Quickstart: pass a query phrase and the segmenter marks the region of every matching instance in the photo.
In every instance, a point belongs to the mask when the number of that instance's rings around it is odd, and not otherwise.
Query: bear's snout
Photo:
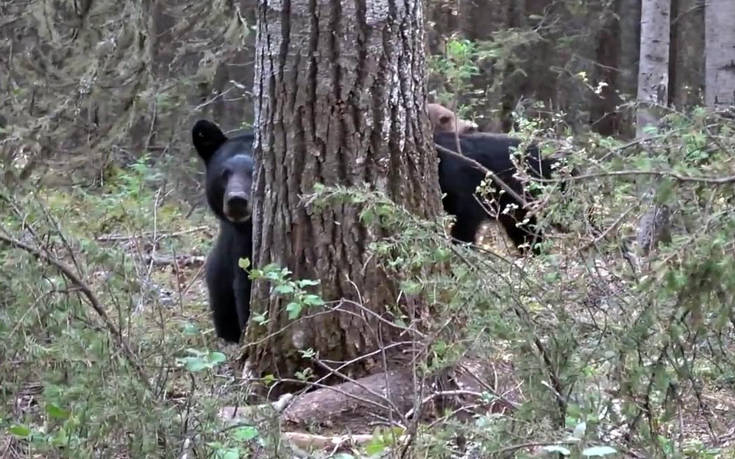
[[[233,191],[226,194],[224,205],[224,215],[230,220],[235,223],[243,222],[249,219],[251,215],[251,207],[247,192],[241,191]]]

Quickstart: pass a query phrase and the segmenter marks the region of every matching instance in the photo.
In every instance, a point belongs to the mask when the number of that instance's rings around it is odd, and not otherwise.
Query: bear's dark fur
[[[238,342],[249,316],[251,282],[246,272],[237,265],[240,258],[252,258],[252,218],[251,189],[254,167],[252,152],[253,134],[246,134],[229,138],[213,122],[201,120],[196,122],[192,130],[192,139],[196,150],[205,163],[206,173],[205,187],[208,204],[220,222],[220,232],[214,247],[208,257],[206,267],[206,278],[215,329],[218,336],[230,342]]]
[[[485,173],[469,162],[438,150],[440,161],[439,175],[441,191],[444,195],[443,205],[446,212],[457,217],[452,229],[452,236],[459,241],[473,243],[480,226],[490,218],[486,209],[480,204],[475,196],[476,188],[485,177]],[[525,199],[527,194],[522,183],[514,176],[516,169],[511,159],[512,149],[520,144],[519,140],[506,135],[477,133],[459,135],[461,154],[466,157],[472,159],[494,173],[514,191]],[[528,243],[532,248],[537,243],[541,242],[543,237],[538,230],[536,218],[528,213],[514,197],[506,192],[499,192],[503,189],[497,184],[493,183],[494,191],[489,197],[494,199],[498,205],[498,221],[504,228],[513,243],[523,251],[523,246]],[[526,152],[526,162],[529,174],[536,177],[550,178],[555,160],[549,159],[540,159],[538,149],[532,145]],[[437,133],[434,137],[435,144],[452,151],[457,151],[456,136],[452,133]],[[509,205],[515,205],[513,210],[502,212]],[[527,218],[528,223],[517,225]]]

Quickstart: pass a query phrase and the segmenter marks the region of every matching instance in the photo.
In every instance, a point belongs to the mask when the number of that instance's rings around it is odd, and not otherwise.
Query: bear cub
[[[451,110],[438,103],[428,103],[427,108],[428,114],[432,127],[434,133],[451,132],[451,133],[464,134],[478,132],[479,128],[474,122],[457,118],[456,114]]]
[[[441,190],[444,195],[443,206],[446,212],[456,217],[451,233],[452,237],[462,242],[474,243],[476,235],[481,225],[490,218],[486,209],[475,196],[476,189],[485,177],[485,173],[467,161],[438,150],[440,160],[439,169],[439,178]],[[529,196],[520,180],[515,177],[516,169],[511,159],[512,150],[519,145],[520,141],[507,135],[481,133],[459,134],[461,155],[474,160],[493,172],[517,194],[525,197]],[[524,253],[529,245],[538,254],[537,244],[543,241],[543,236],[537,225],[536,217],[529,214],[515,198],[506,192],[500,192],[500,186],[493,183],[494,192],[488,196],[496,201],[499,210],[497,218],[514,244]],[[537,148],[532,145],[526,151],[526,164],[529,175],[538,178],[551,178],[556,159],[541,158]],[[457,148],[455,133],[436,133],[434,137],[435,144],[455,152]],[[502,212],[508,205],[512,205],[512,210]]]
[[[220,222],[220,231],[215,244],[206,261],[206,280],[215,329],[218,337],[230,342],[238,342],[245,327],[250,313],[250,298],[251,282],[246,272],[238,266],[239,258],[252,258],[252,211],[251,188],[253,179],[254,163],[252,152],[253,134],[245,134],[228,138],[215,123],[205,120],[198,120],[192,128],[192,138],[195,149],[203,161],[206,169],[205,189],[208,205]]]

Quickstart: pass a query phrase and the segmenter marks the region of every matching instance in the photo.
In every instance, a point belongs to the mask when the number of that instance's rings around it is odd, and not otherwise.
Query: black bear
[[[473,243],[481,224],[489,219],[488,210],[476,199],[475,192],[477,187],[485,177],[485,173],[470,162],[437,148],[440,160],[439,177],[441,190],[444,195],[443,205],[446,212],[457,217],[450,235],[459,241]],[[475,133],[459,135],[461,155],[476,161],[495,174],[516,193],[524,198],[528,196],[522,183],[514,176],[516,169],[511,159],[512,149],[518,146],[521,141],[506,135]],[[512,195],[506,192],[500,192],[501,187],[493,182],[494,192],[489,197],[494,199],[499,205],[498,221],[504,228],[511,240],[523,252],[528,244],[538,253],[535,245],[543,240],[543,236],[538,229],[535,216],[530,215]],[[537,147],[531,145],[526,152],[526,161],[529,175],[537,177],[550,178],[555,159],[541,159]],[[454,133],[436,133],[434,137],[435,144],[452,151],[456,151],[456,137]],[[509,205],[514,205],[513,210],[502,212]]]
[[[213,122],[201,120],[196,122],[192,130],[192,136],[194,147],[204,162],[206,170],[206,195],[209,206],[220,222],[220,231],[214,247],[208,257],[206,265],[206,278],[215,329],[219,337],[231,342],[238,342],[249,316],[251,282],[247,273],[237,265],[240,258],[252,258],[251,184],[253,179],[254,163],[252,152],[253,134],[245,134],[229,138]]]

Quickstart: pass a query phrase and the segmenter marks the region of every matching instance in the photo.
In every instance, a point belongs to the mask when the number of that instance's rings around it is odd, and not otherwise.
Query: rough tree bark
[[[365,307],[385,316],[385,305],[395,305],[398,297],[397,283],[378,267],[367,246],[380,235],[360,223],[357,207],[336,204],[318,213],[304,206],[301,197],[313,191],[314,184],[355,186],[367,184],[421,217],[434,218],[441,208],[436,155],[425,110],[426,103],[423,10],[422,0],[261,0],[258,5],[255,90],[256,104],[256,155],[253,264],[257,267],[272,263],[290,268],[296,278],[321,279],[320,292],[325,301],[357,300]],[[298,350],[312,348],[323,359],[338,361],[353,359],[391,340],[392,330],[346,301],[341,306],[354,314],[334,311],[287,325],[285,303],[269,295],[270,285],[255,281],[252,293],[253,314],[267,312],[269,321],[265,326],[251,322],[246,332],[248,368],[253,374],[269,373],[286,378],[310,363],[301,358]],[[354,376],[365,374],[374,363],[365,358],[345,371]]]
[[[708,107],[716,109],[731,108],[735,103],[735,3],[731,0],[709,0],[705,7],[705,102]]]
[[[640,138],[645,136],[645,127],[658,125],[657,107],[667,105],[668,97],[670,22],[670,0],[643,0],[641,10],[641,35],[637,98],[639,105],[637,113],[636,135]],[[637,240],[639,247],[645,254],[660,241],[669,237],[669,209],[664,206],[652,205],[638,223]]]
[[[704,76],[704,55],[701,51],[704,47],[704,3],[700,0],[672,0],[671,41],[671,57],[669,95],[669,102],[679,109],[702,104]]]

